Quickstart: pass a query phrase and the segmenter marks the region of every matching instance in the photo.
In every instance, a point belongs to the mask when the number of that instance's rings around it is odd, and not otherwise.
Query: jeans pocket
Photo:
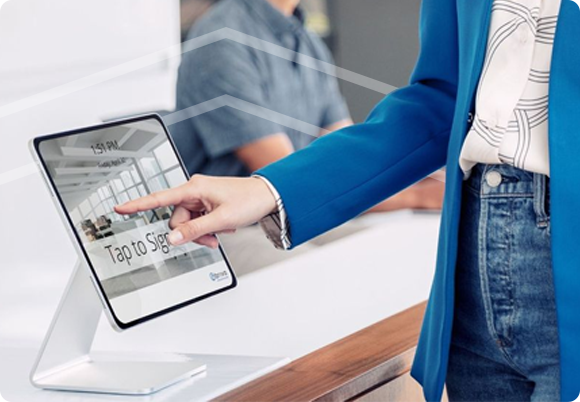
[[[514,248],[513,240],[515,227],[514,214],[514,209],[520,209],[520,204],[513,199],[497,198],[485,200],[484,205],[487,226],[483,229],[484,235],[481,246],[480,274],[482,278],[482,289],[487,312],[489,330],[492,336],[500,346],[510,346],[512,342],[513,323],[515,315],[514,275],[511,254]]]

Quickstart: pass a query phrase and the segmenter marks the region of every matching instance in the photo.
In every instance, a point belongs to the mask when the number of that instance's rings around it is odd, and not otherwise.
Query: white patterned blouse
[[[484,64],[477,91],[474,117],[461,151],[459,163],[466,177],[477,163],[494,164],[507,164],[529,171],[549,175],[548,132],[548,101],[551,58],[561,0],[494,0]],[[257,176],[266,182],[276,199],[278,207],[277,212],[265,218],[260,222],[268,237],[277,248],[286,249],[291,247],[291,229],[288,224],[283,201],[273,185],[265,178]]]
[[[552,51],[561,0],[494,0],[485,61],[478,88],[473,121],[462,148],[460,159],[460,166],[467,176],[475,163],[498,164],[508,164],[524,170],[549,175],[548,132],[548,94]]]

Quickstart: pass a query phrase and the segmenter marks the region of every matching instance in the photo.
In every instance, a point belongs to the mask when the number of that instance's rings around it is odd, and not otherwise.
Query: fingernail
[[[176,245],[177,245],[182,242],[183,238],[183,234],[179,231],[178,230],[174,230],[169,234],[168,238],[171,244]]]

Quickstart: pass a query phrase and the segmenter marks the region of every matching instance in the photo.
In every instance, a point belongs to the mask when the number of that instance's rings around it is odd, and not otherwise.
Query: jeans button
[[[485,178],[486,182],[489,186],[493,188],[497,187],[501,184],[502,180],[502,176],[501,175],[498,171],[493,170],[486,173]]]

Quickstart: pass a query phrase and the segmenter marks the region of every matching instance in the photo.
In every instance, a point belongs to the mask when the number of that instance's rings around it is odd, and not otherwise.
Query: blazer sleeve
[[[290,229],[293,247],[343,223],[443,166],[445,161],[455,107],[458,82],[458,44],[455,0],[423,0],[420,19],[420,53],[408,86],[399,89],[386,96],[373,110],[365,122],[339,130],[317,140],[307,147],[256,172],[271,181],[284,202]]]

